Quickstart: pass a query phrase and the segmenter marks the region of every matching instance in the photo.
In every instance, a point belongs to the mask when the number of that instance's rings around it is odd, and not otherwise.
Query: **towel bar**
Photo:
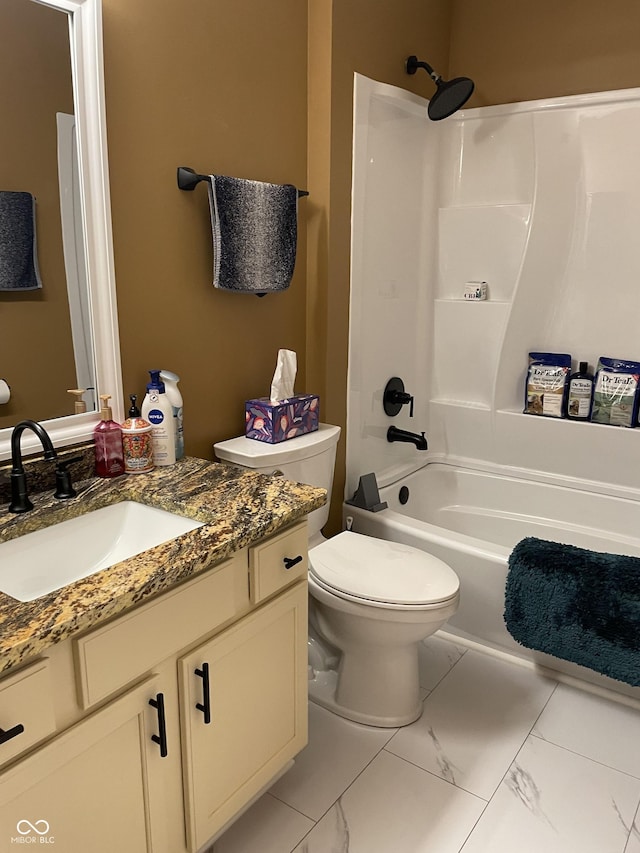
[[[178,167],[177,172],[177,182],[179,189],[187,191],[193,191],[198,183],[202,181],[210,182],[210,176],[199,174],[189,167]],[[297,190],[298,198],[308,196],[309,192],[305,190]]]

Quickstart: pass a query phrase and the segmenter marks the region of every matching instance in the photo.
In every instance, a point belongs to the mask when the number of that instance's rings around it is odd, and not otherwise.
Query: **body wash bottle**
[[[107,478],[119,476],[124,473],[124,465],[121,427],[113,420],[111,409],[109,405],[110,395],[100,395],[101,404],[101,420],[94,429],[93,434],[95,449],[95,471],[98,476]]]
[[[181,459],[184,455],[183,409],[183,398],[177,386],[180,378],[177,374],[164,370],[160,370],[160,379],[164,382],[167,396],[172,407],[175,431],[175,450],[176,460]]]
[[[588,372],[588,362],[579,362],[579,370],[570,377],[568,402],[567,411],[567,418],[575,420],[589,420],[591,414],[593,385],[594,379],[593,374]]]

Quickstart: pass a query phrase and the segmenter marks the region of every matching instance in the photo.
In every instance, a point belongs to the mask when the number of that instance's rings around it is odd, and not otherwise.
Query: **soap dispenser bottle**
[[[592,397],[594,377],[588,370],[588,362],[579,362],[579,370],[570,376],[567,415],[568,419],[586,421],[590,419],[592,404]]]
[[[137,395],[130,395],[131,404],[127,418],[122,425],[124,463],[125,473],[131,474],[148,472],[154,469],[152,439],[152,426],[148,421],[142,418],[140,410],[137,406]]]
[[[87,409],[86,404],[83,398],[86,389],[68,389],[67,393],[74,397],[74,414],[86,413]]]
[[[95,471],[98,476],[107,478],[119,476],[124,473],[124,465],[121,427],[112,419],[112,411],[109,405],[110,395],[100,395],[101,405],[100,415],[101,420],[94,429],[93,434],[95,449]]]
[[[147,392],[142,405],[142,417],[151,423],[152,430],[153,461],[156,466],[168,466],[174,464],[176,460],[175,445],[175,432],[173,412],[164,384],[160,378],[160,370],[150,370],[151,381],[147,385]]]

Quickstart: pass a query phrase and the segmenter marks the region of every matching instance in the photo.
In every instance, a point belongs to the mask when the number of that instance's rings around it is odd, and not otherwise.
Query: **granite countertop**
[[[35,506],[30,512],[18,515],[8,512],[8,503],[0,506],[0,543],[102,507],[125,500],[133,500],[203,522],[203,526],[97,573],[30,602],[20,602],[0,591],[0,673],[39,653],[48,647],[116,615],[231,555],[251,543],[275,532],[326,503],[326,494],[324,490],[201,459],[184,458],[172,466],[160,468],[148,473],[107,479],[92,478],[76,485],[78,496],[70,500],[56,500],[50,491],[30,496]]]

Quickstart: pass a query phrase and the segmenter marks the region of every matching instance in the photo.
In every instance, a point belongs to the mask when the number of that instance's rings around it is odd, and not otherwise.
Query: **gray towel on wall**
[[[282,291],[289,287],[294,271],[297,237],[297,207],[298,193],[296,187],[221,176],[211,175],[209,190],[213,243],[213,284],[217,288],[238,292],[258,294]]]
[[[34,290],[42,287],[37,258],[35,218],[35,197],[27,192],[0,191],[0,291],[15,291]]]

